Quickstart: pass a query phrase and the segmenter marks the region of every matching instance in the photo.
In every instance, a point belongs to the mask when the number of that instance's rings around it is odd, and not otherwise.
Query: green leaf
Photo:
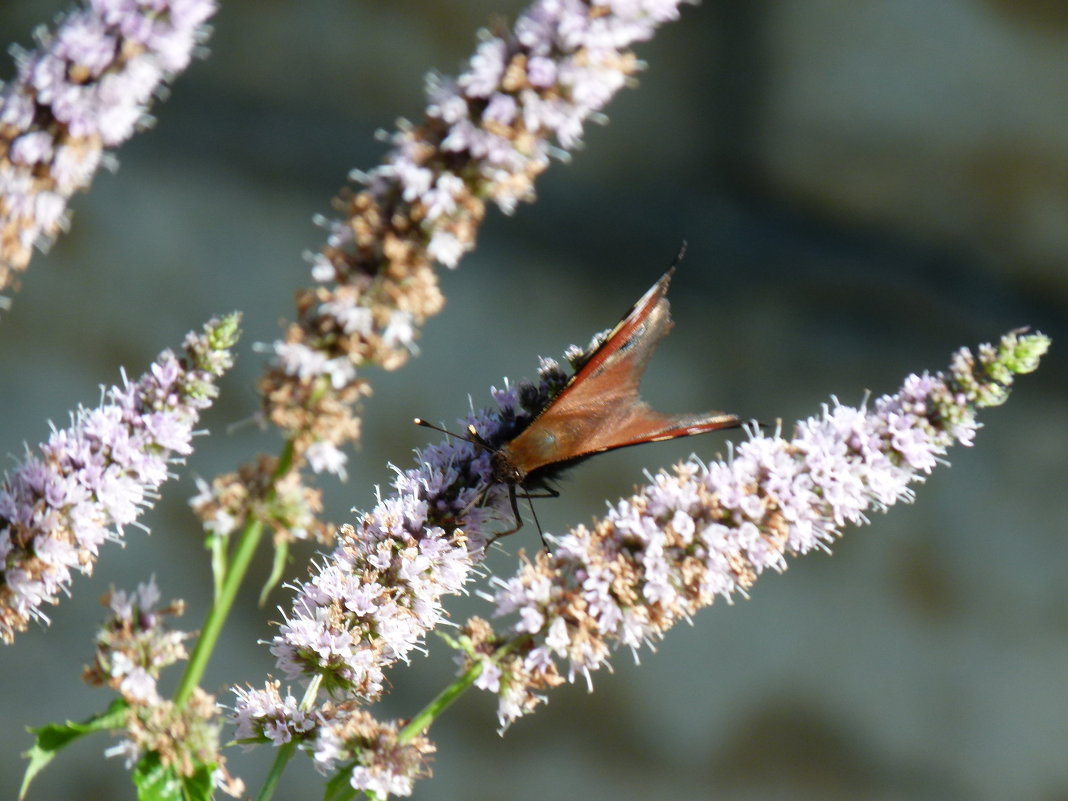
[[[259,606],[265,606],[269,594],[281,581],[287,560],[289,547],[287,542],[283,542],[275,546],[271,573],[264,585],[259,596]]]
[[[132,777],[140,801],[181,801],[181,781],[171,768],[163,766],[157,753],[148,753],[139,760],[133,771]]]
[[[133,772],[133,780],[137,789],[139,801],[211,801],[214,786],[213,777],[216,764],[199,765],[193,776],[187,777],[179,776],[173,767],[163,765],[157,753],[148,753],[140,759]]]
[[[356,763],[350,762],[342,769],[335,774],[333,778],[328,781],[324,795],[324,801],[348,801],[356,797],[357,791],[351,784],[351,772]]]
[[[211,564],[213,579],[213,597],[218,598],[222,592],[222,588],[224,583],[227,569],[227,552],[226,547],[227,541],[226,537],[210,533],[205,539],[205,546],[211,554]]]
[[[33,746],[21,755],[29,760],[19,795],[20,799],[24,798],[31,782],[55,756],[64,747],[86,735],[125,727],[127,704],[120,699],[116,699],[105,712],[95,715],[80,723],[68,721],[62,724],[53,723],[37,728],[28,729],[36,736]]]

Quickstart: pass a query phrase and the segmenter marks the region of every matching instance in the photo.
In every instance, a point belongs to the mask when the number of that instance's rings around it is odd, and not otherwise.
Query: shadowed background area
[[[767,421],[808,417],[834,394],[847,404],[894,389],[908,372],[943,369],[951,352],[1028,324],[1052,336],[1055,346],[1037,374],[1021,378],[1007,406],[984,412],[975,449],[961,449],[917,491],[917,501],[848,534],[830,556],[814,555],[758,582],[749,601],[707,609],[635,665],[627,653],[586,686],[560,688],[540,711],[498,738],[493,698],[470,692],[435,726],[435,778],[416,787],[415,799],[907,799],[1068,799],[1068,643],[1065,310],[1068,288],[1068,13],[1059,2],[750,0],[692,6],[637,52],[649,63],[637,89],[621,93],[569,164],[555,164],[538,182],[539,200],[508,218],[491,211],[475,251],[442,280],[449,306],[423,330],[420,355],[399,372],[374,374],[361,451],[352,454],[348,484],[325,483],[329,519],[347,523],[418,447],[438,435],[410,425],[415,414],[449,425],[503,380],[534,376],[538,355],[553,356],[608,326],[658,277],[685,237],[690,247],[670,290],[676,327],[652,361],[643,394],[664,411],[724,410]],[[253,344],[274,339],[308,273],[300,255],[323,240],[313,223],[350,170],[374,167],[386,149],[373,132],[421,115],[424,72],[455,73],[474,47],[477,27],[523,7],[515,0],[279,3],[224,2],[209,49],[156,108],[157,124],[118,152],[121,167],[74,201],[73,229],[47,255],[37,254],[0,325],[0,449],[15,455],[118,377],[120,364],[133,375],[213,314],[239,308],[246,314],[239,361],[203,425],[211,431],[145,520],[154,533],[128,530],[125,548],[106,547],[94,577],[77,579],[48,630],[33,629],[1,652],[0,794],[15,796],[30,739],[23,726],[91,715],[111,698],[78,682],[109,585],[129,588],[154,573],[165,598],[188,600],[184,628],[199,627],[211,592],[207,555],[187,504],[195,474],[210,479],[261,452],[278,452],[278,436],[252,424],[261,359]],[[654,469],[692,453],[711,459],[741,434],[731,432],[607,454],[582,465],[537,512],[549,532],[588,520]],[[264,611],[248,586],[204,682],[208,690],[261,681],[275,668],[263,645],[290,593],[277,589]],[[134,797],[120,763],[101,764],[100,737],[71,748],[36,782],[31,800]],[[429,657],[393,671],[381,715],[409,717],[452,678],[452,654],[435,637]],[[7,0],[0,8],[0,40],[30,46],[32,29],[64,6],[39,0]],[[305,760],[296,760],[284,778],[277,798],[317,797],[322,784]],[[229,759],[255,793],[272,755],[264,748]],[[517,549],[540,547],[532,526],[506,541],[494,567],[510,573]],[[449,604],[457,620],[488,610],[483,600],[464,597]],[[287,576],[304,576],[311,547],[299,550]],[[270,559],[263,553],[253,575],[265,578]]]

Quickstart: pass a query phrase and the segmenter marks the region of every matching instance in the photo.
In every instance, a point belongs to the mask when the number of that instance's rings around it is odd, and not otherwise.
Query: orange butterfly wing
[[[523,432],[501,448],[501,455],[524,476],[542,467],[621,447],[691,435],[741,424],[738,417],[720,412],[686,415],[670,415],[657,412],[640,399],[639,390],[641,378],[654,350],[673,325],[665,295],[673,272],[673,267],[653,285],[615,327],[563,389]]]

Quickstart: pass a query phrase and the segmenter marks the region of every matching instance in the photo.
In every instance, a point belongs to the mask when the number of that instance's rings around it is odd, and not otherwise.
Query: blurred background
[[[1053,336],[1055,346],[1037,374],[1021,379],[1008,405],[984,413],[975,449],[957,449],[907,505],[849,532],[831,556],[812,555],[757,583],[749,601],[714,605],[635,664],[628,653],[586,687],[561,687],[541,710],[498,737],[493,698],[470,692],[435,726],[435,778],[416,786],[416,799],[943,799],[1068,799],[1068,560],[1066,323],[1068,235],[1068,9],[1059,2],[706,0],[637,50],[649,67],[608,109],[609,125],[589,127],[585,148],[538,180],[539,201],[508,218],[492,210],[473,253],[442,279],[449,306],[422,332],[420,356],[396,373],[374,375],[361,451],[352,454],[348,484],[326,483],[329,519],[349,522],[419,447],[436,435],[409,424],[414,414],[450,424],[503,380],[534,376],[538,355],[554,356],[611,324],[661,273],[685,237],[690,250],[671,287],[676,329],[654,358],[643,392],[664,411],[722,410],[786,423],[816,413],[832,393],[847,403],[895,389],[908,372],[943,369],[951,352],[1028,324]],[[423,75],[433,68],[453,75],[474,48],[477,28],[523,7],[515,0],[233,2],[215,17],[209,58],[195,63],[156,109],[157,124],[117,153],[121,166],[75,200],[72,231],[33,262],[0,325],[0,451],[16,455],[118,378],[120,364],[133,375],[213,314],[239,308],[246,314],[239,363],[203,424],[211,431],[146,520],[153,535],[133,529],[51,614],[53,626],[26,632],[0,654],[0,795],[15,797],[30,740],[24,726],[85,717],[107,706],[109,694],[80,685],[104,591],[156,576],[165,597],[189,601],[183,628],[199,627],[211,592],[208,561],[187,502],[196,475],[209,479],[262,452],[278,452],[278,436],[252,424],[261,359],[253,344],[275,339],[308,275],[301,254],[322,244],[312,215],[325,212],[349,169],[370,169],[385,153],[373,132],[421,115]],[[653,470],[692,453],[712,459],[737,432],[616,452],[585,463],[537,513],[549,532],[588,520]],[[206,678],[208,690],[263,681],[274,665],[264,645],[290,595],[279,589],[263,611],[255,582],[246,588]],[[121,763],[100,760],[108,741],[95,737],[65,752],[32,787],[31,800],[134,797]],[[382,715],[410,716],[452,678],[452,654],[434,639],[429,657],[392,672]],[[30,46],[33,28],[66,6],[50,0],[6,0],[0,7],[0,40]],[[317,798],[323,785],[304,759],[289,768],[276,798]],[[260,750],[228,757],[255,793],[273,754]],[[497,569],[510,573],[517,549],[540,547],[530,526],[507,541]],[[476,597],[451,603],[456,619],[488,610]],[[305,548],[287,574],[302,577],[314,549]]]

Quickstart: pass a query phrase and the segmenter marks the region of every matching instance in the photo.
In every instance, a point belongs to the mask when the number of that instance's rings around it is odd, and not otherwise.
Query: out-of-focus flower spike
[[[61,17],[52,30],[42,29],[37,33],[38,49],[17,53],[17,75],[8,83],[0,85],[0,290],[10,285],[31,259],[33,246],[49,244],[67,224],[67,202],[75,192],[86,189],[101,163],[107,163],[105,148],[116,147],[150,122],[148,107],[166,84],[187,67],[198,43],[208,36],[205,22],[216,10],[215,0],[87,0],[81,7]]]

